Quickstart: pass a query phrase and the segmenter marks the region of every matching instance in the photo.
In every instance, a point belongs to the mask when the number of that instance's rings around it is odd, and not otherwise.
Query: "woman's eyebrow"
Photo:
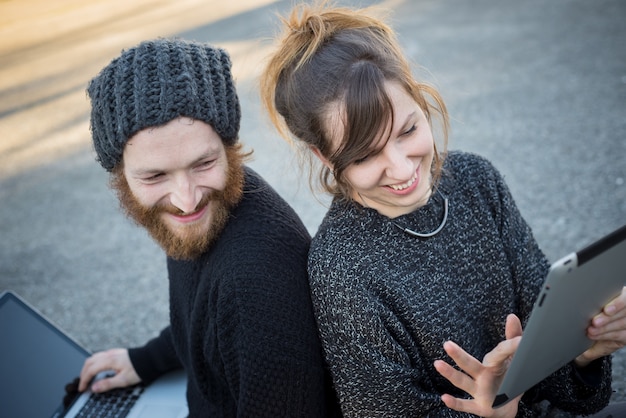
[[[407,115],[406,119],[405,120],[397,131],[396,133],[401,133],[405,131],[415,123],[417,119],[417,111],[414,111]]]

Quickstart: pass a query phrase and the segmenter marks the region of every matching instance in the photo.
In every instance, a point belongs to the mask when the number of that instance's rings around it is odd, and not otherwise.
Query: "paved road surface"
[[[141,344],[167,323],[167,282],[163,255],[147,236],[118,213],[116,199],[106,187],[107,175],[94,161],[87,124],[88,106],[84,90],[87,80],[122,49],[150,37],[176,35],[221,45],[231,52],[243,107],[242,142],[256,151],[252,166],[265,176],[295,207],[313,234],[324,212],[325,198],[313,199],[293,151],[273,133],[259,106],[255,79],[275,26],[275,11],[285,11],[291,1],[251,0],[232,2],[192,0],[171,1],[73,0],[14,0],[0,3],[0,290],[12,287],[91,350]],[[385,1],[340,1],[340,4],[380,5],[392,10],[391,19],[410,58],[426,68],[415,72],[438,86],[447,101],[454,121],[449,147],[487,155],[506,177],[521,209],[551,261],[602,236],[626,222],[626,2],[619,0],[529,0],[521,1],[389,0]],[[615,358],[615,399],[626,399],[625,362],[623,353]]]

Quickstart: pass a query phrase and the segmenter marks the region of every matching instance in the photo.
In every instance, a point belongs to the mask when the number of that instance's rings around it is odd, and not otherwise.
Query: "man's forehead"
[[[192,165],[204,159],[217,157],[223,153],[224,145],[220,137],[210,125],[204,122],[187,118],[178,118],[164,125],[144,129],[131,137],[124,148],[123,160],[127,170],[138,171],[160,171],[178,166],[185,166]]]

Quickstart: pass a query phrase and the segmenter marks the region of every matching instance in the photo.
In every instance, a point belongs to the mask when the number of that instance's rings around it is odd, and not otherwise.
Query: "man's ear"
[[[329,170],[333,171],[334,167],[333,166],[327,158],[323,155],[319,149],[313,146],[310,146],[310,149],[316,156]]]

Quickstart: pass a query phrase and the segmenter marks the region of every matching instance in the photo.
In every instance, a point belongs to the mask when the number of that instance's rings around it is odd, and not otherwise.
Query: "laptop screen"
[[[66,386],[78,376],[85,359],[89,356],[88,352],[54,326],[13,293],[5,292],[0,297],[0,402],[3,417],[56,417],[64,411],[64,399],[66,395]]]

